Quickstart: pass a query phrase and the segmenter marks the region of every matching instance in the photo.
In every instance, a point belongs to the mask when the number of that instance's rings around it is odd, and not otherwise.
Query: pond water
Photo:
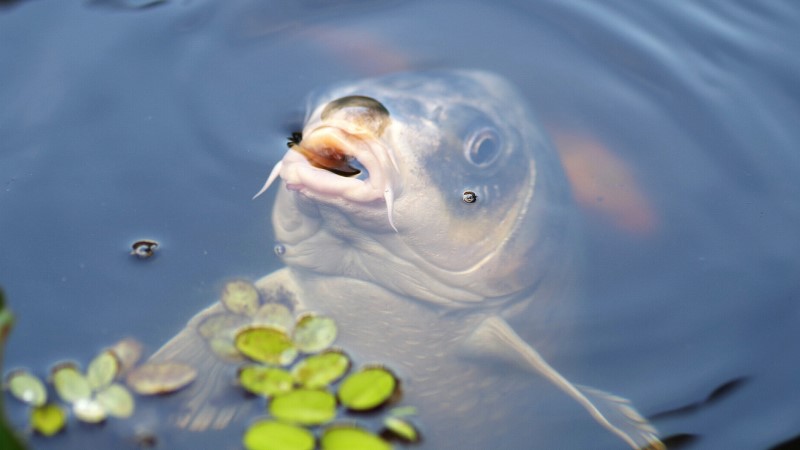
[[[61,358],[87,362],[97,351],[125,336],[135,336],[152,351],[170,338],[196,312],[217,298],[220,287],[229,277],[257,278],[282,266],[273,249],[270,215],[274,194],[250,201],[272,166],[284,155],[286,136],[301,126],[307,92],[333,82],[404,70],[465,67],[497,71],[519,86],[558,148],[571,177],[585,238],[580,248],[564,249],[582,254],[584,279],[573,333],[549,360],[572,380],[625,396],[665,435],[687,448],[769,448],[800,435],[800,364],[795,357],[800,349],[800,160],[799,7],[791,2],[605,2],[239,1],[175,0],[139,7],[147,1],[0,1],[0,282],[18,319],[5,353],[5,368],[25,366],[42,375]],[[514,404],[537,432],[497,437],[508,448],[619,448],[623,446],[569,399],[546,393],[547,418]],[[88,442],[112,442],[115,447],[133,446],[128,428],[112,421],[103,429],[76,427],[51,440],[33,438],[34,448],[85,448]],[[238,448],[241,428],[210,436],[166,437],[161,448]],[[141,261],[129,255],[131,243],[145,237],[161,243],[155,258]],[[23,408],[9,400],[7,410],[15,423],[22,423]],[[422,417],[423,429],[436,427],[436,417]],[[724,385],[732,387],[705,402],[711,393]]]

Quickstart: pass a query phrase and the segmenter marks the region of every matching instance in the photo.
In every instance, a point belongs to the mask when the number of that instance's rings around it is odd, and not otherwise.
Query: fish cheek
[[[422,166],[427,173],[425,175],[435,187],[442,199],[442,204],[446,211],[442,233],[456,248],[470,247],[477,259],[487,251],[496,247],[505,235],[510,233],[518,215],[522,209],[519,202],[530,187],[531,168],[518,158],[503,158],[502,165],[491,170],[483,170],[475,168],[465,161],[460,151],[440,151]],[[470,203],[464,201],[464,193],[468,190],[474,192],[476,196],[475,201]]]

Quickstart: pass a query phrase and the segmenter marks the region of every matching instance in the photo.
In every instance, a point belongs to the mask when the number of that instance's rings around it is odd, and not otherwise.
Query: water
[[[573,380],[627,396],[666,435],[693,434],[689,448],[767,448],[798,435],[798,324],[800,191],[798,76],[799,8],[790,3],[714,2],[522,2],[504,5],[456,2],[247,2],[175,1],[144,9],[120,7],[121,2],[62,2],[41,0],[0,6],[0,236],[0,281],[19,320],[6,351],[6,367],[26,366],[42,375],[53,362],[66,358],[85,362],[101,348],[131,334],[154,350],[176,332],[192,314],[216,298],[219,287],[230,276],[258,277],[281,266],[273,253],[269,220],[272,198],[249,200],[285,149],[285,137],[300,126],[307,92],[332,82],[394,71],[442,67],[473,67],[499,71],[522,88],[555,141],[598,167],[609,160],[620,162],[631,179],[579,207],[586,226],[586,293],[574,337],[551,362]],[[566,399],[554,412],[567,424],[535,439],[540,448],[620,448],[619,443]],[[104,433],[77,427],[54,441],[33,440],[35,448],[76,448]],[[128,254],[131,243],[146,237],[161,242],[156,258],[140,262]],[[746,380],[716,400],[686,411],[729,380]],[[239,430],[216,440],[236,449]],[[636,195],[616,210],[614,201],[632,190]],[[190,446],[193,438],[174,437],[171,447]],[[18,419],[23,410],[9,401],[9,412]],[[122,426],[114,421],[107,427],[109,436]],[[531,439],[514,445],[528,449]]]

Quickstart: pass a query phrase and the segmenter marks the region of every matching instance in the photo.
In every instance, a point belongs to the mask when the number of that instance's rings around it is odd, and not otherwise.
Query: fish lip
[[[288,189],[323,197],[336,197],[358,203],[367,203],[384,198],[388,183],[393,174],[393,161],[386,146],[377,138],[359,130],[348,129],[338,124],[323,123],[312,127],[307,127],[303,132],[303,140],[298,144],[307,152],[318,152],[325,148],[333,148],[345,155],[356,159],[368,172],[368,177],[363,179],[340,176],[326,169],[313,166],[306,157],[297,151],[291,150],[283,157],[280,175]]]

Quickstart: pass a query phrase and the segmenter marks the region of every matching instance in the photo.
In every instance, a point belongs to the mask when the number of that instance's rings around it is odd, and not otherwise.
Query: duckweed
[[[318,390],[298,389],[276,397],[270,403],[269,411],[272,416],[283,421],[304,425],[317,425],[326,423],[332,420],[336,414],[336,399],[332,394],[326,391]]]
[[[306,353],[316,353],[329,347],[335,341],[337,334],[337,328],[335,322],[330,318],[311,314],[307,314],[300,317],[297,321],[293,335],[293,339],[298,349]]]
[[[278,368],[255,365],[248,365],[239,369],[238,379],[243,388],[252,393],[259,396],[269,397],[288,392],[293,388],[293,378],[291,374],[285,370]]]
[[[327,428],[323,433],[320,440],[322,450],[351,450],[355,449],[364,450],[389,450],[392,448],[390,444],[371,433],[357,426],[343,425]]]
[[[314,448],[315,443],[315,439],[312,433],[305,429],[297,426],[266,419],[262,419],[252,424],[246,431],[243,438],[243,444],[246,449],[251,450],[310,450]]]
[[[307,388],[324,388],[344,375],[349,369],[351,364],[349,358],[343,353],[339,351],[329,351],[322,353],[310,356],[294,366],[292,370],[292,375],[296,383]]]
[[[291,339],[281,330],[271,327],[255,326],[240,330],[236,335],[235,340],[235,346],[242,354],[255,361],[271,364],[286,365],[291,364],[297,356],[297,350]]]
[[[67,419],[67,413],[62,407],[52,404],[45,404],[32,409],[30,415],[30,421],[32,429],[36,432],[47,437],[52,436],[63,430],[66,425]]]
[[[381,367],[368,367],[350,375],[343,381],[339,388],[338,395],[339,399],[343,405],[352,410],[360,411],[371,410],[386,403],[395,394],[397,387],[397,381],[394,375],[386,369]]]
[[[9,373],[6,379],[6,386],[10,393],[17,399],[29,405],[36,407],[44,405],[47,399],[47,393],[45,385],[39,378],[25,370],[18,369]]]

